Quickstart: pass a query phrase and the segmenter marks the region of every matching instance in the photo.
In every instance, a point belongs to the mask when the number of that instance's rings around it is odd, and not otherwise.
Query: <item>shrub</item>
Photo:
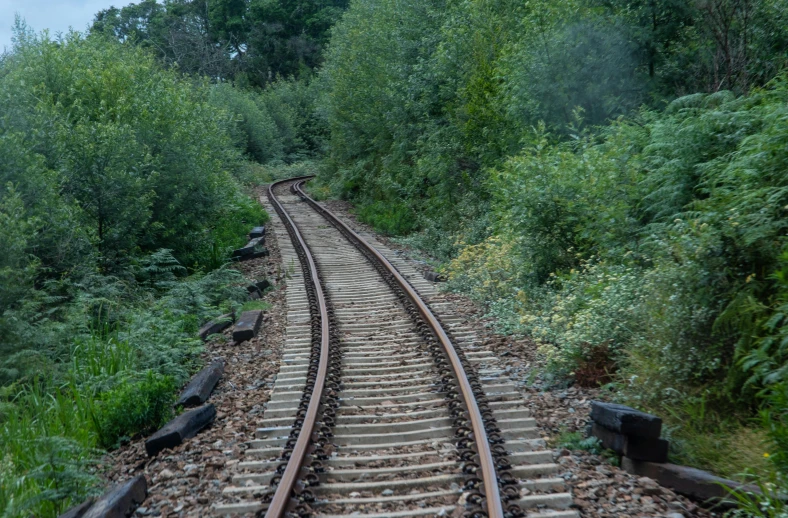
[[[265,107],[255,99],[255,95],[252,91],[247,92],[226,83],[222,83],[210,87],[209,100],[211,104],[225,110],[228,114],[230,131],[236,146],[242,150],[251,158],[258,162],[264,163],[283,159],[283,143],[277,125]]]
[[[159,375],[150,370],[139,379],[122,379],[115,388],[101,395],[96,412],[95,423],[98,431],[99,443],[102,447],[109,448],[117,446],[119,440],[153,432],[170,419],[173,412],[172,408],[175,398],[176,383],[172,377]]]
[[[358,216],[360,220],[371,225],[380,231],[387,235],[400,235],[405,234],[414,230],[416,223],[416,219],[411,211],[405,204],[393,202],[375,202],[370,204],[361,206],[358,211]]]
[[[230,173],[240,168],[241,161],[228,130],[237,127],[228,123],[226,110],[216,108],[209,102],[215,90],[203,83],[187,81],[174,72],[161,70],[149,54],[131,45],[123,45],[99,36],[87,37],[72,32],[56,41],[22,31],[12,52],[5,56],[0,83],[1,111],[0,146],[11,148],[15,140],[22,149],[32,150],[24,156],[10,148],[10,160],[3,163],[0,180],[18,182],[28,212],[25,217],[38,216],[38,227],[54,227],[53,231],[32,233],[29,246],[39,252],[45,265],[60,273],[90,257],[81,247],[90,246],[100,258],[102,267],[116,273],[127,266],[127,260],[141,251],[150,253],[162,248],[171,249],[181,263],[190,267],[207,263],[213,244],[223,247],[228,239],[220,234],[229,219],[241,220],[251,207]],[[221,97],[232,111],[257,110],[257,106],[235,90],[221,88]],[[259,148],[268,137],[258,135],[266,124],[250,117],[247,126]],[[71,253],[76,246],[81,257],[78,261]]]

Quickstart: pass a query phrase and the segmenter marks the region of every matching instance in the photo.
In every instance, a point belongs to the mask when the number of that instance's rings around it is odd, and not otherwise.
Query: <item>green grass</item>
[[[259,300],[250,301],[243,304],[241,311],[246,311],[259,310],[266,311],[271,309],[272,304],[268,302]]]
[[[371,225],[378,231],[388,236],[404,235],[416,230],[416,219],[412,210],[406,205],[401,203],[376,201],[375,202],[362,205],[357,211],[358,218],[363,222]]]
[[[665,418],[665,427],[668,431],[667,435],[671,442],[671,461],[677,463],[705,469],[718,476],[735,479],[742,479],[747,472],[767,473],[770,469],[768,459],[763,455],[768,452],[766,431],[753,422],[740,421],[734,417],[714,413],[701,419],[685,415],[680,418],[672,416]]]
[[[561,448],[565,448],[572,451],[585,451],[603,457],[610,465],[618,466],[620,462],[617,454],[611,450],[604,448],[599,440],[595,437],[585,437],[581,432],[569,432],[565,430],[560,433],[556,441],[557,446]]]

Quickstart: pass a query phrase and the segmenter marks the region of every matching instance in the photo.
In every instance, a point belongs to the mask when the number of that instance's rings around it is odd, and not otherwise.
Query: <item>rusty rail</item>
[[[307,179],[299,179],[294,185],[295,191],[314,209],[324,217],[353,237],[357,244],[364,248],[376,258],[394,278],[396,282],[415,306],[442,346],[451,364],[471,420],[473,435],[479,459],[486,502],[486,510],[489,518],[504,518],[504,513],[498,483],[494,460],[486,432],[485,425],[470,383],[454,346],[438,320],[410,284],[388,260],[334,214],[317,203],[303,191],[302,187]]]
[[[302,428],[283,475],[265,514],[265,518],[283,518],[291,505],[291,497],[301,475],[318,416],[321,395],[324,390],[328,367],[329,349],[329,323],[326,299],[319,281],[318,269],[304,240],[293,221],[273,194],[274,187],[289,182],[295,182],[292,189],[315,210],[353,239],[356,245],[365,249],[392,277],[394,281],[415,307],[441,345],[449,361],[471,422],[473,440],[476,447],[484,491],[486,515],[490,518],[504,518],[504,513],[494,459],[489,443],[484,421],[470,383],[454,345],[438,320],[410,284],[388,260],[341,220],[328,210],[318,204],[301,189],[308,177],[299,177],[276,182],[269,186],[268,197],[297,242],[296,246],[304,250],[308,266],[316,291],[321,319],[321,347],[319,371]]]
[[[276,198],[273,192],[274,187],[295,180],[289,179],[270,184],[267,195],[278,213],[290,230],[291,235],[297,240],[296,245],[304,251],[317,299],[321,323],[321,345],[319,367],[304,421],[292,453],[265,515],[266,518],[280,518],[284,516],[291,504],[291,496],[298,482],[308,452],[311,439],[317,420],[321,396],[323,392],[328,371],[329,353],[329,321],[325,297],[319,279],[317,267],[307,245],[295,224]]]

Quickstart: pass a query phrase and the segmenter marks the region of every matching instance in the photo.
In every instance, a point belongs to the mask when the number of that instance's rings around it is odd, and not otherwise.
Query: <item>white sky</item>
[[[98,11],[113,6],[120,7],[130,4],[132,0],[0,0],[0,53],[4,47],[10,48],[15,12],[25,19],[29,27],[38,32],[48,28],[53,36],[58,32],[66,32],[70,27],[80,31],[85,31],[92,22],[94,16]]]

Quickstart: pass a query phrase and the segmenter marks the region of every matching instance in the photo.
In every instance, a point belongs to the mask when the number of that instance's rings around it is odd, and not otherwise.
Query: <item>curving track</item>
[[[424,516],[525,517],[577,518],[557,469],[519,395],[491,353],[476,345],[473,331],[464,327],[445,305],[431,307],[422,299],[435,293],[433,286],[377,242],[374,247],[301,191],[305,179],[293,179],[271,185],[266,209],[280,216],[274,225],[287,271],[288,328],[284,359],[264,416],[267,427],[258,430],[230,487],[224,489],[225,500],[214,507],[218,514],[257,514],[275,518],[285,515],[395,517]]]

